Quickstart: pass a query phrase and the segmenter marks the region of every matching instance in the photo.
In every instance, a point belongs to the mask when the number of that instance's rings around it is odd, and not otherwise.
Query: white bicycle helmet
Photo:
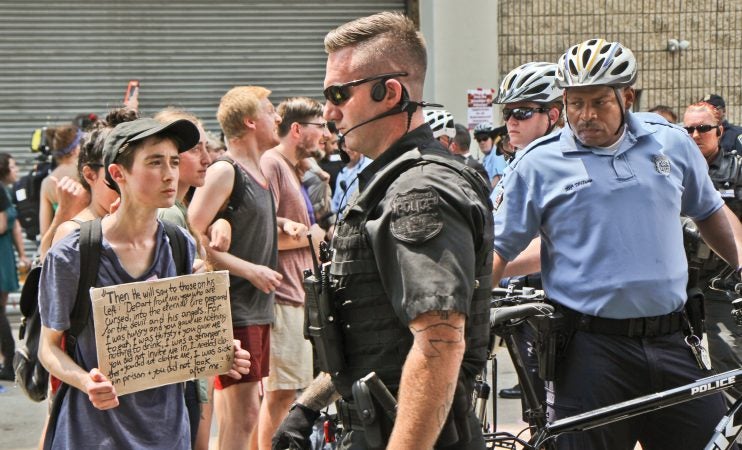
[[[450,138],[454,138],[456,134],[453,115],[449,112],[445,110],[424,110],[425,121],[429,124],[433,132],[433,136],[437,139],[442,136],[445,135]]]
[[[527,101],[541,103],[549,103],[559,99],[562,94],[562,89],[558,88],[554,83],[557,70],[557,64],[545,62],[532,62],[521,65],[509,72],[503,79],[500,85],[497,96],[494,103],[503,104]]]
[[[617,42],[608,42],[602,39],[592,39],[570,47],[559,59],[556,80],[556,85],[561,88],[587,86],[600,86],[627,87],[633,85],[637,76],[637,66],[635,57],[631,51]]]
[[[495,129],[492,123],[488,122],[484,122],[477,124],[474,129],[473,132],[475,136],[480,135],[486,134],[491,136]]]

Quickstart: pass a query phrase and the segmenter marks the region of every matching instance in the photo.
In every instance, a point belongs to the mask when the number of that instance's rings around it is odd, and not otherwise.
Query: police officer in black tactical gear
[[[686,220],[684,228],[686,253],[688,257],[691,287],[701,290],[705,296],[704,306],[706,327],[709,340],[709,351],[714,368],[718,373],[742,367],[742,333],[735,324],[730,312],[731,307],[730,302],[737,297],[734,293],[726,290],[710,289],[711,280],[728,265],[710,249],[700,238],[691,222]],[[727,152],[723,150],[721,142],[725,132],[722,112],[717,106],[719,96],[711,96],[712,100],[702,101],[689,106],[685,111],[683,122],[685,128],[697,144],[707,163],[711,180],[728,207],[738,218],[742,217],[742,157],[734,150]],[[733,388],[737,396],[742,396],[742,390]]]
[[[423,119],[421,98],[426,67],[425,43],[412,22],[402,14],[388,12],[354,20],[330,32],[324,40],[328,58],[325,82],[325,119],[334,121],[342,134],[341,143],[375,160],[359,176],[359,189],[348,204],[333,240],[334,255],[321,271],[321,288],[313,291],[310,282],[317,274],[306,278],[308,329],[324,371],[299,398],[273,438],[273,449],[307,448],[309,434],[320,409],[336,399],[344,432],[339,449],[393,448],[398,449],[484,449],[484,441],[470,402],[475,375],[485,366],[491,284],[493,226],[487,186],[474,171],[453,158],[435,138]],[[372,371],[381,383],[365,383]],[[384,396],[384,385],[392,396]]]

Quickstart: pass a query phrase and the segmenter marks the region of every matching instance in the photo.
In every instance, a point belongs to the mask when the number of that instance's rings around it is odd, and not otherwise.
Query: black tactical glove
[[[311,450],[311,443],[309,439],[315,422],[321,413],[298,403],[293,404],[287,416],[277,430],[272,439],[272,450]]]

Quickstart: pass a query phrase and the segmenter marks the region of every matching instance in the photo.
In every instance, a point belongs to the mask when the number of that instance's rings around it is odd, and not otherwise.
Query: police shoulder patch
[[[420,189],[414,189],[396,195],[392,201],[391,230],[394,237],[401,241],[413,244],[420,244],[436,236],[443,229],[443,221],[441,211],[441,202],[438,194],[431,186]]]

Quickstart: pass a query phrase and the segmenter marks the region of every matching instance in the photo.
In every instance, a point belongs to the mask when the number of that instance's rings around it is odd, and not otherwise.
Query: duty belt
[[[674,312],[666,315],[649,317],[626,319],[612,319],[582,314],[564,307],[559,309],[568,317],[572,319],[575,329],[582,331],[601,334],[618,335],[630,337],[651,337],[662,336],[672,334],[682,330],[685,324],[685,319],[682,312]]]
[[[356,430],[360,431],[364,429],[358,410],[355,404],[342,399],[336,403],[338,415],[341,421],[343,429],[348,430]]]

